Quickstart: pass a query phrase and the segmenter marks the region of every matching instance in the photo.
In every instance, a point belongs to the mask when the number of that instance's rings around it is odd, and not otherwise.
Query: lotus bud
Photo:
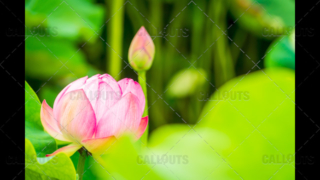
[[[133,39],[130,46],[129,51],[128,57],[130,65],[137,71],[144,71],[148,70],[151,66],[154,58],[155,50],[154,44],[152,39],[144,27],[142,26],[137,33]]]

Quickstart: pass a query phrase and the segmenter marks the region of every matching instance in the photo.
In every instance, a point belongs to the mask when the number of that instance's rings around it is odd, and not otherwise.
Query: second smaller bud
[[[155,51],[155,47],[151,37],[150,36],[144,27],[142,26],[136,34],[131,43],[129,48],[129,52],[128,57],[130,65],[137,71],[144,71],[149,70],[151,66],[154,58]]]

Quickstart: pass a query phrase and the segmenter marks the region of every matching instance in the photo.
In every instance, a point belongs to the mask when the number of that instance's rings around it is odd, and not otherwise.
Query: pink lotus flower
[[[55,99],[53,110],[44,99],[41,109],[41,121],[45,129],[50,135],[56,139],[72,143],[70,145],[63,147],[46,156],[52,156],[58,153],[63,152],[70,156],[83,146],[92,154],[101,154],[113,143],[115,139],[126,133],[133,133],[137,139],[144,133],[148,123],[148,116],[142,118],[145,105],[145,97],[140,85],[132,79],[125,78],[117,82],[109,74],[97,75],[90,78],[86,77],[81,78],[71,83],[62,90]]]
[[[129,49],[128,57],[130,65],[136,70],[139,71],[145,71],[149,69],[151,67],[153,60],[155,52],[155,47],[152,39],[144,27],[142,26],[136,34],[131,43]]]

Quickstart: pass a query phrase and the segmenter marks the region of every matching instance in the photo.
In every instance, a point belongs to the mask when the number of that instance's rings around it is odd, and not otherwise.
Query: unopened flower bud
[[[137,71],[145,71],[149,69],[151,67],[153,60],[155,52],[155,48],[152,39],[144,27],[142,26],[137,33],[133,39],[130,46],[129,51],[128,57],[130,65]]]

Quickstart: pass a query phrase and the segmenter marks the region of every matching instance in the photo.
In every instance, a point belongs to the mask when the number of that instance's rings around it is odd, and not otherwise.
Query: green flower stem
[[[143,113],[143,117],[148,116],[148,102],[147,93],[146,76],[146,71],[139,71],[138,74],[138,81],[142,88],[143,92],[145,96],[145,108]],[[147,142],[148,136],[149,122],[148,125],[144,133],[141,138],[142,143],[146,144]],[[149,121],[150,123],[150,120]]]
[[[124,13],[124,8],[122,7],[124,3],[124,0],[122,0],[110,1],[106,0],[106,5],[108,8],[111,7],[109,10],[109,18],[111,18],[109,23],[107,23],[107,39],[111,47],[107,46],[107,70],[110,74],[112,76],[117,80],[120,78],[118,75],[121,70],[122,63],[122,59],[118,56],[122,56],[123,39]]]
[[[86,157],[87,157],[86,150],[80,149],[79,152],[80,155],[79,156],[77,168],[77,172],[79,179],[80,180],[84,179],[83,178],[84,169]]]

